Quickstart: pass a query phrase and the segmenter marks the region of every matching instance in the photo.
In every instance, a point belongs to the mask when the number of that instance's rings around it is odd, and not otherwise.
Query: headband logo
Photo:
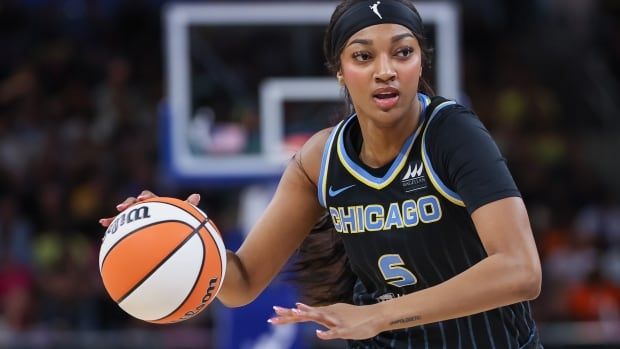
[[[383,18],[379,12],[378,7],[381,3],[382,2],[378,1],[376,3],[370,6],[369,6],[372,11],[381,19]]]

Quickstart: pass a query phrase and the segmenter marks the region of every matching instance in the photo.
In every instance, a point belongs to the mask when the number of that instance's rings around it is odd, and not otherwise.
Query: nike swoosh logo
[[[339,190],[333,190],[332,186],[330,186],[328,192],[330,197],[334,197],[351,188],[355,186],[355,184],[338,189]]]

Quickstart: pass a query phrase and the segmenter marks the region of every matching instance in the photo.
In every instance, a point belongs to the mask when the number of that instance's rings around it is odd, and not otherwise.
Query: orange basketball
[[[211,303],[219,291],[226,270],[226,254],[224,245],[217,228],[205,213],[190,203],[175,198],[159,197],[147,200],[130,207],[118,215],[107,229],[100,251],[99,266],[105,288],[114,301],[125,311],[134,317],[149,322],[161,324],[179,322],[193,317]]]

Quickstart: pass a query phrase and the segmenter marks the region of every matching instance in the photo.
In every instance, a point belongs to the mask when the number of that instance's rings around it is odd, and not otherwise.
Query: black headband
[[[419,15],[414,11],[402,3],[394,0],[371,0],[369,1],[364,1],[354,5],[341,15],[333,27],[331,41],[331,53],[334,54],[338,48],[342,45],[354,34],[358,31],[369,26],[386,23],[400,24],[411,30],[413,34],[423,35],[423,24]]]

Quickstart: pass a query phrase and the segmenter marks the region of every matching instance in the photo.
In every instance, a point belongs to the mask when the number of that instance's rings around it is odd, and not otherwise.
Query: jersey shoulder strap
[[[434,96],[430,98],[431,101],[427,108],[428,112],[432,113],[433,110],[438,106],[445,102],[450,102],[451,100],[441,96]]]
[[[459,194],[445,184],[444,180],[440,177],[433,166],[433,163],[428,148],[427,131],[431,122],[437,118],[441,113],[442,110],[458,105],[456,102],[443,97],[435,96],[437,97],[433,97],[425,115],[425,123],[421,143],[421,155],[425,170],[434,188],[445,198],[450,202],[458,206],[465,207],[465,204]]]
[[[426,109],[425,114],[425,119],[426,125],[423,126],[426,128],[428,124],[432,120],[430,119],[434,119],[441,109],[450,106],[458,104],[454,101],[441,96],[433,96],[430,103]]]
[[[317,184],[317,195],[320,205],[326,208],[327,179],[327,175],[329,168],[330,161],[336,145],[339,135],[343,128],[345,123],[349,119],[354,116],[350,116],[345,119],[339,122],[332,130],[325,144],[322,156],[320,169],[319,174],[319,180]]]

